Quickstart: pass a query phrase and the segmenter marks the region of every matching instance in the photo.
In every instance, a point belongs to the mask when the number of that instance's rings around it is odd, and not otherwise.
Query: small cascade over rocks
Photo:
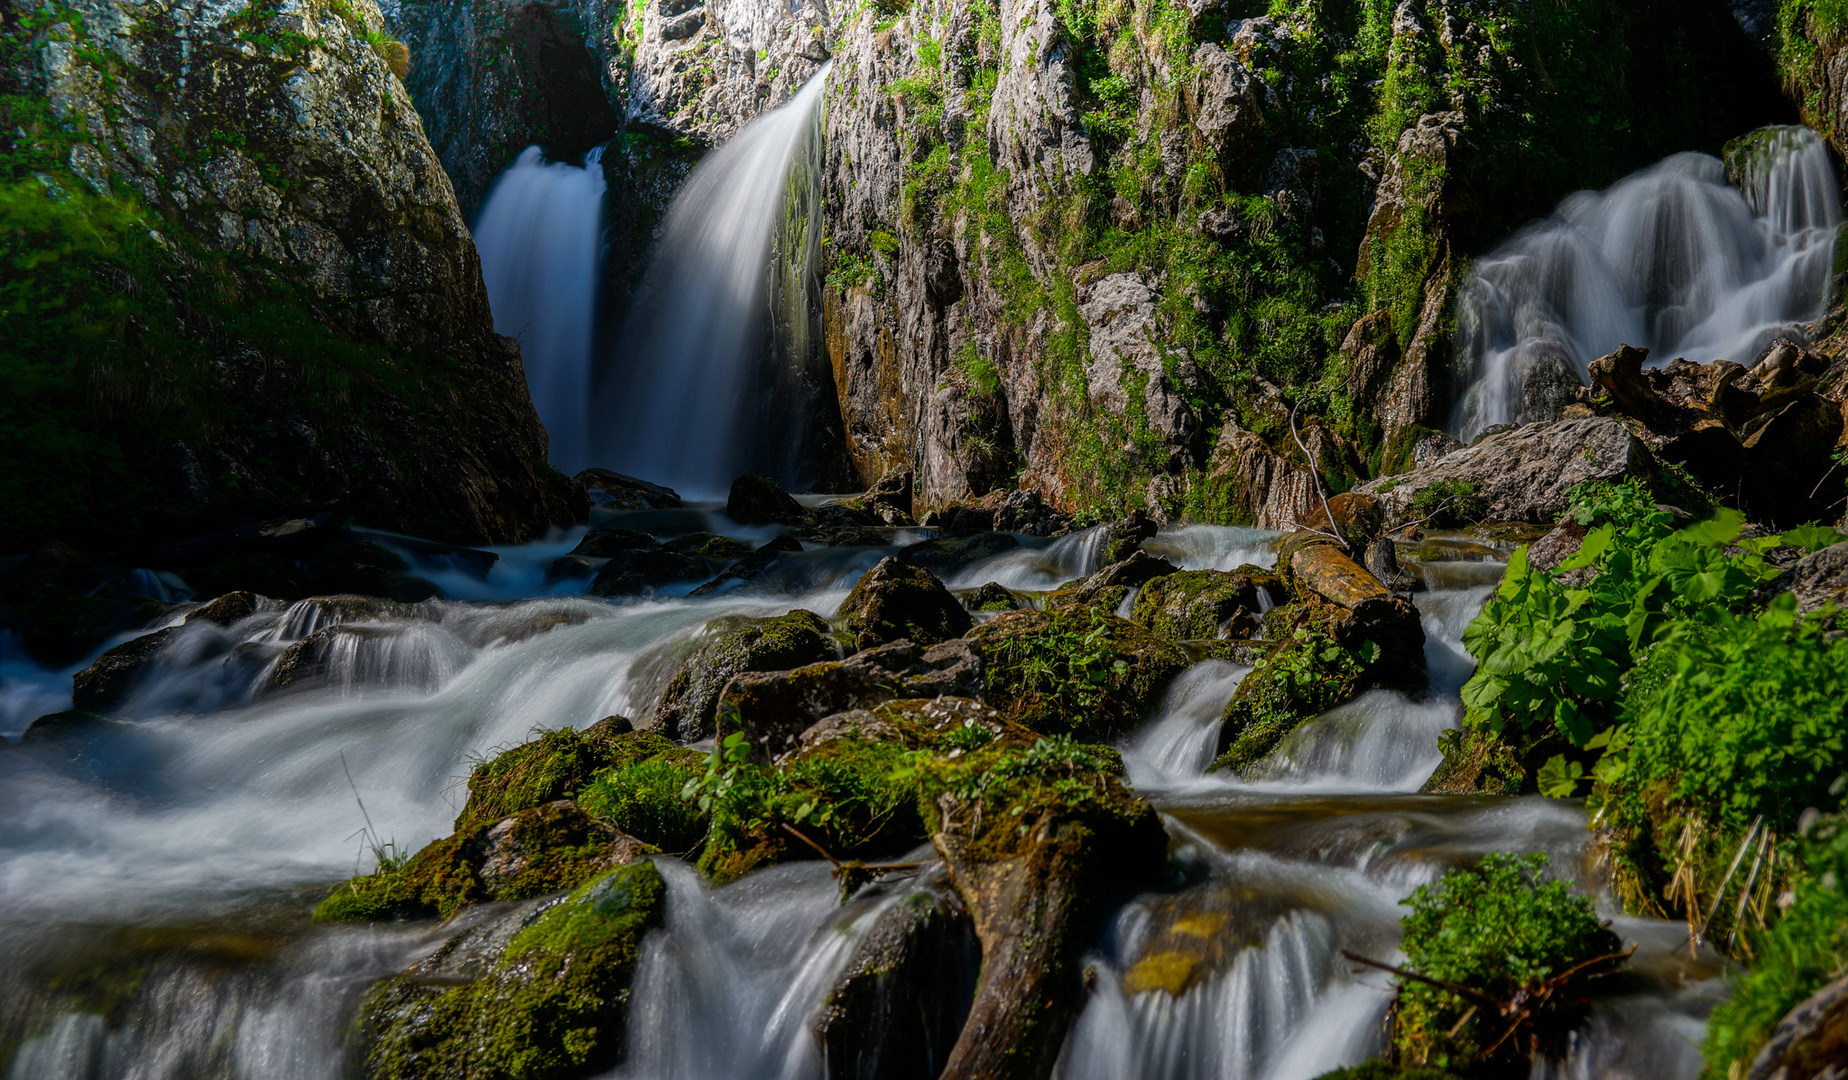
[[[811,456],[804,429],[820,390],[809,385],[804,367],[808,346],[808,287],[818,255],[819,125],[822,91],[829,68],[826,64],[788,103],[760,117],[699,164],[675,198],[651,266],[634,298],[615,355],[598,373],[592,455],[619,471],[652,478],[692,497],[721,497],[733,478],[743,473],[765,473],[798,490],[813,481],[803,473]]]
[[[497,332],[520,340],[528,388],[550,438],[549,461],[566,473],[575,473],[589,465],[589,397],[600,258],[602,205],[606,188],[601,162],[602,147],[589,151],[581,166],[544,160],[539,146],[528,147],[497,182],[473,231]]]
[[[1729,152],[1729,163],[1699,152],[1677,154],[1601,192],[1582,192],[1478,262],[1458,304],[1458,372],[1473,383],[1457,406],[1453,428],[1465,442],[1492,425],[1553,419],[1585,378],[1590,361],[1624,343],[1650,349],[1652,361],[1726,359],[1748,365],[1777,335],[1800,335],[1799,327],[1822,316],[1826,304],[1837,229],[1842,222],[1841,191],[1822,138],[1805,127],[1778,127],[1755,132]]]

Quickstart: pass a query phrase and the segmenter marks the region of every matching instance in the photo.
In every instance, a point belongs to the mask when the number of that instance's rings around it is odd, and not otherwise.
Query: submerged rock
[[[644,936],[663,922],[667,890],[653,864],[643,861],[613,870],[551,905],[516,908],[500,923],[476,931],[477,942],[457,941],[406,974],[384,980],[369,992],[359,1011],[365,1075],[376,1080],[485,1080],[517,1076],[529,1080],[567,1080],[607,1070],[621,1059],[631,985]],[[456,952],[469,951],[467,964],[446,964]]]
[[[838,655],[826,622],[812,612],[798,610],[770,619],[733,618],[719,621],[719,636],[707,643],[672,677],[656,709],[653,723],[663,735],[683,743],[711,736],[715,732],[714,718],[720,695],[732,678],[742,673],[785,671],[830,659]]]
[[[887,557],[861,577],[836,613],[854,639],[855,648],[864,650],[904,638],[927,647],[951,638],[960,637],[974,625],[969,613],[930,571],[906,564],[896,557]]]

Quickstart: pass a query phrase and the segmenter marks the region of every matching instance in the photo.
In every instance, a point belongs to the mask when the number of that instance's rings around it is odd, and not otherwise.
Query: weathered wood
[[[1359,614],[1372,607],[1395,604],[1396,599],[1388,588],[1376,577],[1332,542],[1295,545],[1289,555],[1290,570],[1297,583],[1329,601]]]

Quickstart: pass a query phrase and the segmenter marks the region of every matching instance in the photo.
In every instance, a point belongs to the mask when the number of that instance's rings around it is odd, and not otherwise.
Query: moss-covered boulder
[[[555,730],[477,766],[470,775],[468,799],[451,836],[431,843],[408,858],[382,851],[378,868],[338,886],[315,910],[316,921],[371,921],[448,917],[467,905],[484,901],[525,899],[575,887],[604,871],[679,839],[678,834],[645,831],[642,837],[631,835],[622,825],[648,820],[640,815],[614,823],[579,808],[570,800],[605,772],[660,759],[663,771],[672,768],[683,784],[704,761],[703,755],[681,749],[657,734],[627,731],[627,722],[613,717],[583,731]]]
[[[621,1059],[632,980],[645,934],[664,919],[667,890],[656,868],[644,860],[603,875],[537,915],[522,910],[514,918],[532,920],[490,954],[479,974],[445,965],[456,950],[449,947],[407,974],[382,981],[367,996],[360,1010],[365,1076],[378,1080],[565,1080],[611,1069]]]
[[[1010,590],[995,582],[988,582],[976,589],[960,594],[960,598],[966,607],[973,612],[984,614],[996,614],[1007,611],[1018,610],[1028,605]]]
[[[1152,580],[1142,587],[1132,611],[1131,620],[1159,635],[1175,641],[1227,638],[1243,639],[1255,636],[1258,613],[1281,602],[1286,596],[1275,574],[1257,567],[1246,566],[1232,572],[1212,570],[1182,571]]]
[[[714,734],[714,718],[721,691],[734,676],[748,672],[784,671],[831,659],[838,655],[827,623],[812,612],[799,609],[774,618],[762,619],[734,616],[709,623],[708,633],[717,633],[688,660],[671,679],[655,712],[655,726],[663,735],[681,742],[691,742]]]
[[[985,670],[985,700],[1009,719],[1042,734],[1069,734],[1088,739],[1110,739],[1139,725],[1171,679],[1188,665],[1178,646],[1127,620],[1082,608],[1055,610],[1025,610],[1001,614],[973,629],[966,638],[982,656]]]
[[[896,557],[886,557],[864,575],[841,604],[838,614],[857,649],[868,649],[904,638],[927,647],[951,638],[961,637],[974,624],[971,616],[930,570],[908,565]]]

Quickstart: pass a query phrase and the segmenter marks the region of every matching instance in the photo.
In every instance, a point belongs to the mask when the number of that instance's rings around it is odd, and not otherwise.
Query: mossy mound
[[[637,761],[676,749],[673,743],[657,734],[628,730],[628,721],[612,718],[584,730],[560,729],[543,733],[538,739],[504,752],[474,768],[468,780],[468,801],[453,825],[458,835],[484,828],[524,810],[572,796],[602,770]]]
[[[451,836],[431,843],[412,856],[395,858],[387,851],[375,871],[344,882],[316,907],[314,919],[322,922],[399,920],[450,916],[469,903],[525,899],[575,887],[615,866],[660,849],[685,850],[680,830],[665,826],[666,816],[639,808],[658,805],[659,799],[623,799],[618,783],[606,778],[644,762],[659,762],[654,771],[678,777],[682,786],[705,759],[654,734],[620,730],[627,722],[614,717],[583,731],[555,730],[476,767],[469,781],[469,798]],[[569,800],[587,786],[599,791],[592,805],[619,810],[612,820],[601,820]],[[607,780],[601,787],[592,784],[602,773]]]
[[[1257,629],[1257,613],[1284,597],[1283,590],[1275,574],[1251,565],[1232,572],[1211,570],[1183,571],[1151,580],[1141,588],[1130,619],[1157,634],[1175,641],[1226,638],[1251,638]]]
[[[965,634],[974,623],[970,615],[930,570],[908,565],[896,557],[887,557],[858,581],[837,612],[858,649],[868,649],[905,638],[926,647]]]
[[[827,623],[817,614],[799,609],[774,618],[754,619],[736,616],[714,621],[707,630],[718,634],[694,654],[671,679],[655,712],[655,725],[668,736],[687,743],[714,734],[714,717],[722,689],[734,676],[747,672],[784,671],[835,658],[838,654]]]
[[[1133,622],[1084,608],[1047,611],[1025,610],[1001,614],[970,631],[966,638],[984,656],[986,700],[1006,718],[1042,734],[1070,734],[1087,739],[1107,739],[1139,725],[1171,679],[1188,665],[1179,647]]]
[[[577,890],[512,936],[502,953],[477,980],[446,988],[410,975],[384,980],[369,993],[359,1015],[366,1042],[365,1075],[374,1080],[513,1080],[562,1080],[608,1069],[620,1060],[632,979],[644,935],[663,921],[667,888],[652,863],[640,862],[614,871]]]
[[[707,830],[708,818],[692,803],[681,796],[687,784],[704,773],[707,764],[706,757],[689,751],[673,751],[601,771],[576,797],[582,808],[631,836],[667,852],[689,852],[697,846]]]
[[[1007,611],[1018,610],[1026,606],[1013,592],[996,582],[989,582],[961,596],[966,607],[975,612],[986,614],[995,614]]]
[[[1298,726],[1368,689],[1384,686],[1412,689],[1424,681],[1423,668],[1404,663],[1402,642],[1386,643],[1386,638],[1396,636],[1392,627],[1360,626],[1349,611],[1309,594],[1267,614],[1266,639],[1274,643],[1252,672],[1242,680],[1222,716],[1221,755],[1208,770],[1242,770],[1258,763]]]

